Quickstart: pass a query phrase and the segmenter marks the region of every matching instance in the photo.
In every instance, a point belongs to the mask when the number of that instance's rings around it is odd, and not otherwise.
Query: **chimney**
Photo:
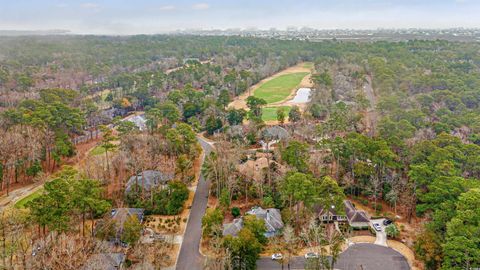
[[[270,221],[270,215],[269,211],[271,210],[267,209],[266,212],[266,220],[269,221]]]

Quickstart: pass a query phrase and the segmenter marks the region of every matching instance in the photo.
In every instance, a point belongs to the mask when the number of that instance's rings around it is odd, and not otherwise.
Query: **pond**
[[[305,103],[309,101],[310,100],[311,88],[299,88],[295,96],[291,101],[293,103]]]

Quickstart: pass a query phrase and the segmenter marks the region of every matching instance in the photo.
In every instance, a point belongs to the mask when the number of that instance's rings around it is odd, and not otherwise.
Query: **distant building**
[[[137,115],[133,115],[129,116],[122,120],[123,121],[129,121],[135,124],[137,128],[141,131],[147,130],[147,128],[146,124],[147,120],[144,114],[141,114]]]
[[[367,228],[369,225],[370,219],[364,211],[358,210],[355,208],[351,201],[347,200],[344,201],[346,215],[349,225],[354,228]]]
[[[124,269],[123,265],[125,261],[126,256],[122,253],[99,253],[91,256],[84,265],[81,269],[84,270],[117,270]]]
[[[147,170],[131,177],[130,178],[127,183],[125,192],[128,193],[136,188],[140,191],[143,187],[145,191],[149,192],[149,191],[158,187],[165,186],[169,183],[168,182],[174,179],[174,173],[167,173],[159,171],[153,170]]]

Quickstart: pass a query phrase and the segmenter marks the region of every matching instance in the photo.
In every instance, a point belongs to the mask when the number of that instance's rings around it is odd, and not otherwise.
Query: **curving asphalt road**
[[[210,183],[204,180],[203,176],[201,173],[199,179],[197,186],[190,212],[190,214],[177,262],[176,267],[177,270],[202,270],[204,265],[205,257],[199,252],[199,248],[202,234],[201,221],[206,209],[208,201],[209,187]],[[202,158],[202,165],[205,156],[209,154],[213,147],[210,143],[206,141],[203,138],[197,137],[204,151],[204,155]]]
[[[334,269],[347,270],[356,270],[360,269],[367,270],[377,270],[381,269],[398,270],[409,270],[410,267],[405,257],[391,248],[381,246],[367,243],[358,243],[349,247],[346,251],[342,252],[334,266]],[[268,258],[262,258],[257,261],[257,269],[262,270],[267,270],[282,269],[281,264]],[[290,265],[290,269],[304,269],[305,261],[304,257],[293,257]],[[283,269],[287,269],[286,264]]]
[[[189,218],[177,262],[176,267],[177,270],[202,270],[204,266],[205,258],[199,251],[202,232],[201,225],[201,221],[207,207],[209,188],[210,183],[204,180],[203,176],[200,175]],[[351,246],[347,250],[340,254],[339,258],[335,265],[335,269],[350,270],[364,269],[365,270],[383,269],[396,270],[409,270],[410,268],[406,259],[398,252],[390,248],[373,244],[359,243]],[[257,261],[257,269],[264,270],[283,269],[279,263],[268,258],[262,258]],[[290,269],[304,269],[305,259],[302,257],[294,257],[292,260]],[[211,144],[200,137],[197,137],[205,153],[202,159],[202,164],[205,157],[214,148]]]

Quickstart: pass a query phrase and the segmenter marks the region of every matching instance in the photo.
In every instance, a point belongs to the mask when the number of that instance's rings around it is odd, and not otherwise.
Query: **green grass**
[[[25,208],[26,204],[31,201],[40,196],[41,196],[42,192],[43,192],[43,188],[38,189],[38,190],[23,198],[17,202],[15,203],[15,207],[18,208]]]
[[[262,109],[262,120],[265,121],[273,121],[277,120],[277,110],[279,107],[267,107]],[[292,107],[286,106],[281,106],[283,109],[284,107],[285,116],[285,120],[286,122],[288,118],[288,114],[291,108]]]
[[[272,103],[281,101],[288,97],[293,89],[295,89],[300,83],[304,77],[308,75],[308,72],[300,72],[296,73],[282,75],[266,82],[256,89],[254,93],[255,97],[261,98],[267,101],[267,103]]]
[[[97,146],[91,150],[89,154],[89,155],[93,156],[100,155],[105,153],[105,149],[101,146]]]
[[[310,69],[314,67],[314,64],[311,62],[305,62],[303,66],[303,68],[305,68]]]

